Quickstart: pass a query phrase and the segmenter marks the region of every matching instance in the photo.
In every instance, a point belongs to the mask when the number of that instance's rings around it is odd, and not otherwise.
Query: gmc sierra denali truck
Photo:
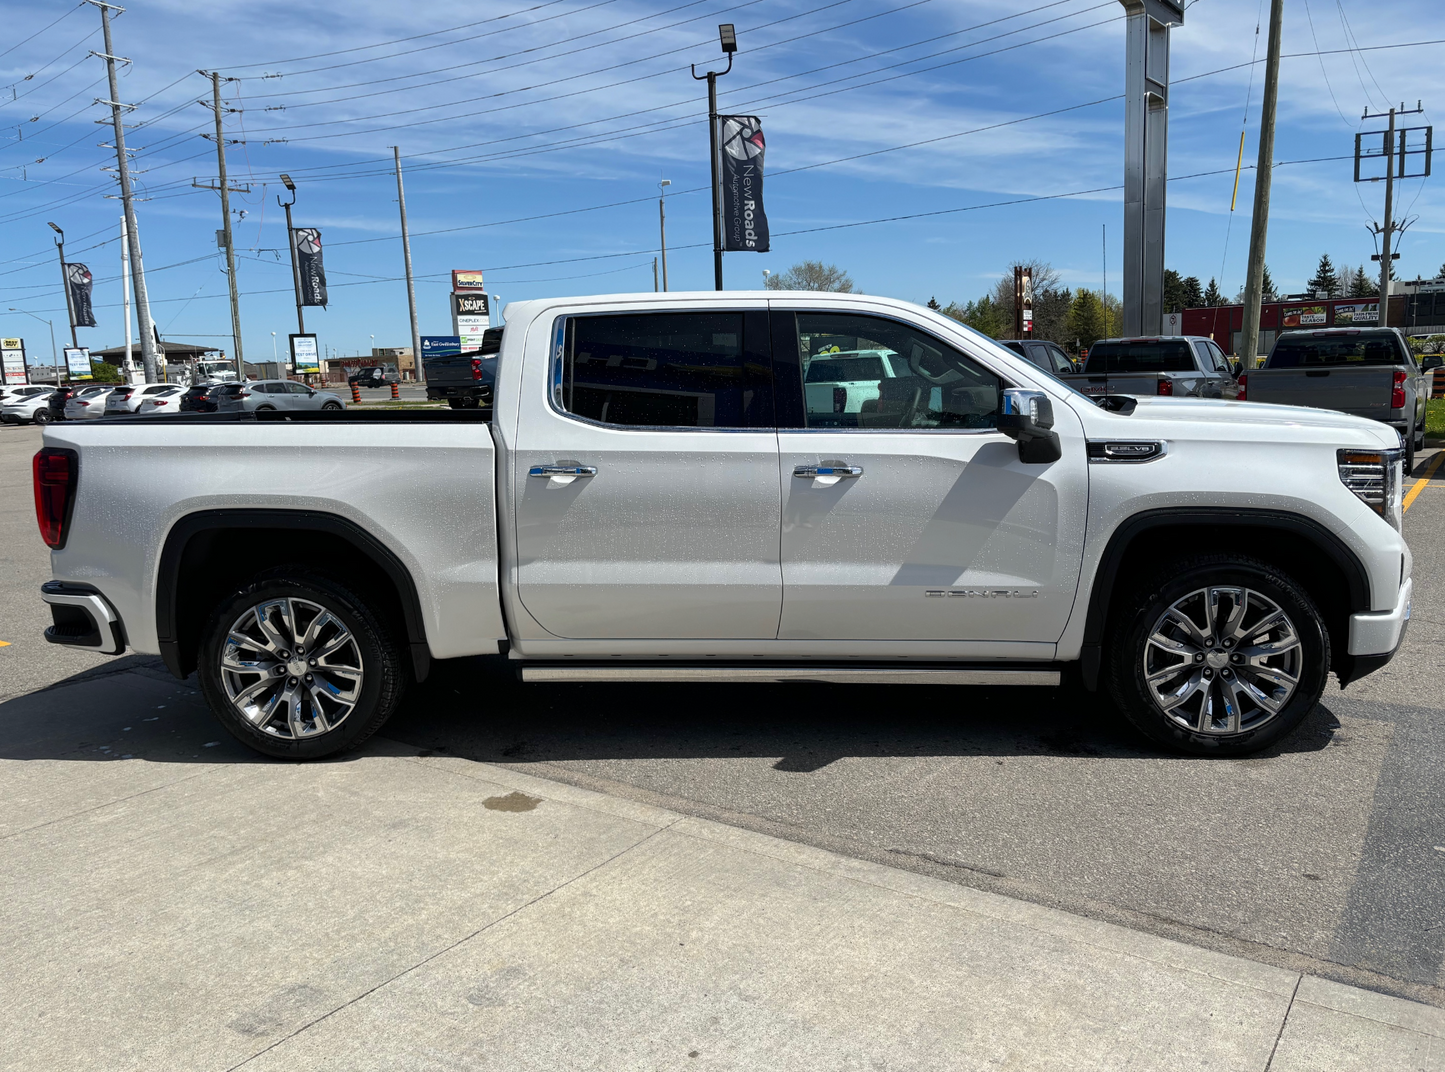
[[[1180,750],[1217,755],[1256,751],[1289,733],[1316,703],[1332,669],[1344,685],[1390,660],[1411,612],[1411,555],[1401,535],[1401,454],[1394,430],[1373,421],[1311,409],[1177,398],[1090,397],[956,321],[903,302],[849,294],[713,292],[537,300],[509,306],[489,410],[184,415],[48,427],[34,466],[38,521],[52,552],[51,642],[159,654],[178,678],[193,673],[219,720],[241,741],[273,757],[315,758],[356,746],[377,730],[434,660],[504,653],[525,681],[872,682],[1102,687],[1145,735]],[[876,356],[876,381],[852,406],[810,389],[810,367],[841,354]]]

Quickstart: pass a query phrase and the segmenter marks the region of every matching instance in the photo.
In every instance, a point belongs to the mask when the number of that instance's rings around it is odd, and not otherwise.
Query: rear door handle
[[[1330,374],[1329,370],[1306,370],[1305,376],[1313,378],[1318,377],[1328,377]]]
[[[800,465],[795,467],[793,473],[794,477],[804,478],[827,477],[857,477],[863,475],[863,467],[852,465],[830,466],[816,466]]]
[[[542,465],[530,467],[528,477],[548,478],[556,476],[587,477],[596,476],[597,468],[593,466],[567,465]]]

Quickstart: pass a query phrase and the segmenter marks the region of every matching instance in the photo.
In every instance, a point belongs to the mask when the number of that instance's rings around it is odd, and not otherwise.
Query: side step
[[[1059,686],[1061,679],[1060,671],[1034,668],[972,668],[780,666],[679,666],[639,663],[630,665],[521,665],[520,671],[523,682],[666,682],[771,683],[794,682],[860,684],[982,685],[1007,686]]]

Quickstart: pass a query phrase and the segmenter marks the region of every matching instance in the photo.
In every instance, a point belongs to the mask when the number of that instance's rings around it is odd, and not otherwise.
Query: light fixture
[[[296,191],[296,187],[293,181],[288,174],[283,173],[279,176],[284,185],[289,191],[294,193]]]
[[[63,230],[57,225],[53,222],[48,222],[48,226],[52,228],[55,231],[63,236]]]
[[[734,24],[719,24],[719,31],[721,47],[724,53],[733,53],[737,51],[737,41]]]

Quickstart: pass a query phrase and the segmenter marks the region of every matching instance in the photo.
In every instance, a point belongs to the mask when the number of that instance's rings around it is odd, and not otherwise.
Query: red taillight
[[[1408,374],[1403,371],[1396,371],[1393,375],[1393,381],[1390,405],[1392,409],[1403,409],[1406,404],[1406,397],[1405,386]]]
[[[90,402],[81,400],[77,400],[77,405],[84,407],[88,407],[90,404]]]
[[[160,407],[169,404],[168,401],[162,400],[157,400],[152,404],[156,407]]]
[[[1241,373],[1237,379],[1238,387],[1237,400],[1242,401],[1247,401],[1247,389],[1248,373]]]
[[[57,549],[64,547],[67,526],[78,477],[78,455],[72,450],[44,448],[35,455],[33,465],[35,499],[38,525],[43,539],[50,548]]]
[[[1163,396],[1172,396],[1174,393],[1174,384],[1172,380],[1166,377],[1161,377],[1157,382],[1156,390],[1158,395]]]
[[[482,367],[482,360],[475,357],[471,359],[472,379],[477,382],[483,378]]]
[[[239,399],[244,399],[250,397],[250,392],[241,391],[237,393],[235,397]]]
[[[847,396],[847,389],[843,387],[833,387],[833,412],[838,413],[846,412]]]

